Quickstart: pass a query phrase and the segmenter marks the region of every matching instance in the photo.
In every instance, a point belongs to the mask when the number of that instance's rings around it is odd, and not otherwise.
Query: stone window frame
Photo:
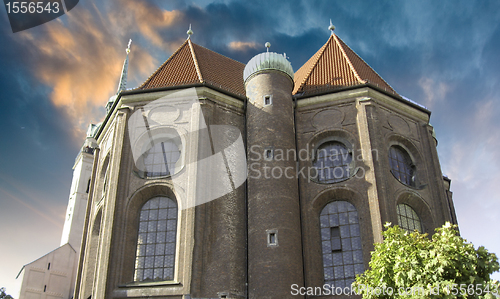
[[[263,107],[270,106],[274,105],[273,104],[273,95],[271,94],[267,94],[262,96],[263,102]],[[266,100],[269,100],[269,103],[266,103]]]
[[[162,281],[174,281],[175,260],[177,240],[178,212],[178,205],[176,201],[166,196],[155,196],[146,201],[142,206],[140,210],[140,214],[138,234],[134,279],[137,282]],[[146,277],[149,270],[151,270],[152,278]],[[154,278],[161,274],[160,279]]]
[[[316,167],[315,163],[318,158],[318,151],[321,146],[328,143],[338,143],[344,146],[351,158],[351,161],[346,165],[342,165],[342,167],[348,166],[349,171],[349,175],[341,177],[340,179],[330,182],[326,182],[319,180],[319,175],[317,171],[316,171],[314,176],[309,179],[315,183],[322,184],[334,184],[342,182],[348,180],[356,174],[356,162],[353,144],[346,138],[340,136],[339,132],[333,131],[327,131],[320,134],[310,143],[312,150],[309,158],[311,161],[311,167],[315,168]]]
[[[389,165],[391,174],[399,181],[403,184],[410,187],[417,187],[417,167],[408,150],[399,144],[393,144],[388,148]],[[402,160],[398,159],[401,158]]]
[[[305,230],[311,232],[303,235],[304,241],[303,252],[305,267],[304,277],[306,282],[306,287],[324,286],[324,277],[322,247],[320,220],[319,216],[323,208],[329,203],[336,200],[341,200],[346,201],[354,205],[357,209],[360,223],[360,227],[363,257],[363,263],[366,270],[369,265],[370,257],[370,252],[374,250],[373,243],[373,225],[372,227],[369,205],[365,193],[359,189],[355,189],[339,184],[324,188],[312,197],[307,209],[304,210],[303,219]],[[322,187],[327,185],[325,185],[316,187]]]
[[[190,279],[190,273],[186,269],[185,265],[192,262],[189,248],[193,232],[189,222],[192,217],[192,209],[183,210],[181,200],[185,195],[183,192],[179,193],[179,190],[175,190],[171,182],[158,182],[152,182],[135,191],[128,201],[126,215],[123,221],[124,229],[124,240],[125,244],[120,261],[122,272],[118,284],[118,288],[126,288],[133,292],[139,291],[144,286],[153,287],[152,292],[156,292],[157,288],[161,288],[164,295],[178,295],[185,291],[184,282]],[[136,255],[138,239],[138,235],[140,211],[144,203],[150,199],[159,196],[168,197],[177,202],[178,208],[175,257],[174,273],[174,277],[172,281],[152,281],[142,282],[134,281]]]
[[[339,287],[343,288],[350,285],[355,279],[355,276],[364,272],[365,268],[364,265],[362,240],[359,214],[357,209],[352,203],[347,200],[334,200],[327,203],[321,210],[318,218],[319,222],[321,245],[323,272],[323,283],[335,287]],[[339,238],[339,249],[332,250],[333,242],[330,230],[334,227],[338,227],[340,235]],[[353,274],[346,278],[346,271],[350,269]],[[338,210],[343,204],[345,211]],[[342,275],[336,273],[342,269]]]
[[[398,183],[406,187],[410,188],[414,190],[419,190],[424,189],[427,185],[425,179],[427,176],[425,163],[420,152],[415,144],[405,137],[398,134],[391,134],[387,139],[387,146],[386,148],[387,152],[380,155],[381,159],[387,159],[386,162],[387,171],[391,174]],[[391,167],[389,155],[391,146],[396,146],[402,148],[408,155],[414,166],[414,184],[406,184],[398,179],[393,173]]]
[[[426,233],[432,235],[436,226],[436,221],[431,209],[426,200],[420,196],[417,190],[406,189],[399,192],[395,194],[396,202],[392,205],[391,209],[393,209],[394,216],[391,222],[394,223],[399,223],[398,221],[397,206],[401,204],[405,204],[413,209],[420,219],[422,228],[422,233]]]

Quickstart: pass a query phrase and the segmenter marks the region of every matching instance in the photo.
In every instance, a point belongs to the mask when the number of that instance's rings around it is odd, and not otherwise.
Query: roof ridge
[[[190,39],[188,39],[188,45],[189,45],[192,56],[192,58],[194,62],[195,67],[200,83],[203,83],[204,81],[198,61],[193,45]]]
[[[312,62],[314,62],[312,66],[303,78],[302,82],[300,82],[296,92],[299,92],[300,90],[305,84],[311,75],[314,69],[318,66],[318,62],[323,55],[326,49],[329,42],[329,39],[311,58],[311,59],[315,57],[313,56],[319,53],[314,61]],[[310,59],[307,61],[306,61],[304,65],[308,63]],[[296,71],[298,72],[300,69],[300,68]]]
[[[194,45],[210,52],[224,57],[228,59],[230,59],[234,61],[242,64],[245,65],[245,64],[239,61],[227,56],[217,52],[205,47],[200,45],[196,43],[192,43],[192,45]]]
[[[379,75],[377,71],[370,66],[367,62],[350,47],[344,42],[339,38],[339,39],[341,42],[340,44],[345,46],[346,47],[355,55],[356,55],[359,60],[372,71],[377,75],[380,80],[388,86],[391,90],[388,90],[391,92],[395,94],[398,94],[395,90],[383,77]],[[369,80],[362,80],[366,83],[370,83],[378,85],[378,84],[374,82],[370,82]],[[342,45],[342,50],[343,48],[343,46]],[[378,86],[381,87],[382,89],[382,86]]]
[[[362,83],[366,83],[367,81],[362,79],[359,75],[357,71],[354,67],[351,61],[345,51],[342,45],[335,34],[332,34],[332,35],[339,47],[342,53],[344,58],[347,62],[351,70],[354,74],[358,81]]]
[[[168,59],[164,61],[164,63],[159,66],[140,86],[135,89],[141,89],[148,84],[151,80],[153,76],[157,74],[159,70],[165,67],[169,61],[173,59],[181,50],[188,41],[187,39]]]

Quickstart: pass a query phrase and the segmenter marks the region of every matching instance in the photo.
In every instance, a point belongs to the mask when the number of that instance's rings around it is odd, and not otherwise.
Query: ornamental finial
[[[129,39],[128,48],[127,46],[126,53],[129,54],[131,50],[132,49],[130,49],[132,41],[133,40]]]
[[[190,23],[189,28],[187,32],[188,36],[188,39],[190,39],[190,37],[193,33],[192,28],[191,30],[191,25]]]
[[[271,47],[271,43],[270,42],[266,42],[265,45],[266,49],[267,47],[267,52],[269,52],[269,48]]]
[[[332,35],[333,35],[333,31],[335,30],[335,27],[332,23],[331,18],[330,20],[330,27],[329,25],[328,30],[330,30]]]

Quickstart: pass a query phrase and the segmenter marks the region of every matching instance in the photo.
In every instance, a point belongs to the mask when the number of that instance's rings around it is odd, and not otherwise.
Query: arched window
[[[392,174],[399,180],[403,183],[410,186],[415,186],[415,167],[410,157],[406,151],[399,146],[391,146],[389,152],[389,157],[391,169]]]
[[[335,287],[348,287],[354,282],[356,274],[362,274],[364,270],[358,213],[356,209],[351,203],[344,201],[335,201],[326,205],[320,213],[320,222],[322,245],[324,276],[325,283]]]
[[[142,168],[144,171],[144,177],[154,177],[171,175],[176,173],[176,165],[180,157],[181,152],[178,146],[174,140],[170,139],[168,139],[161,141],[157,142],[148,149],[142,156]]]
[[[397,204],[398,225],[402,228],[410,232],[412,232],[416,230],[421,233],[423,232],[423,227],[422,222],[420,218],[416,212],[409,206],[405,204]]]
[[[174,280],[174,270],[176,245],[177,217],[178,213],[176,201],[166,197],[156,197],[147,201],[143,206],[140,213],[135,269],[134,281],[147,281],[170,280]]]
[[[317,171],[317,181],[323,183],[334,183],[350,178],[352,158],[352,153],[348,150],[344,144],[336,141],[329,141],[320,145],[316,151],[313,165]]]

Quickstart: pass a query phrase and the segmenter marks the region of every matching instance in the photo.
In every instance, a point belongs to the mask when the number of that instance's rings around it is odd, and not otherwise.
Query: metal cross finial
[[[192,28],[191,30],[191,25],[190,23],[189,28],[187,32],[188,36],[188,40],[190,37],[193,33]]]
[[[269,49],[271,45],[268,41],[267,43],[266,41],[265,46],[267,48],[267,52],[269,52]]]
[[[332,23],[331,18],[330,20],[330,27],[329,25],[328,30],[330,30],[332,35],[333,35],[333,31],[335,30],[335,27]]]
[[[128,48],[127,46],[126,52],[127,54],[130,53],[130,49],[132,41],[133,40],[129,39]]]

